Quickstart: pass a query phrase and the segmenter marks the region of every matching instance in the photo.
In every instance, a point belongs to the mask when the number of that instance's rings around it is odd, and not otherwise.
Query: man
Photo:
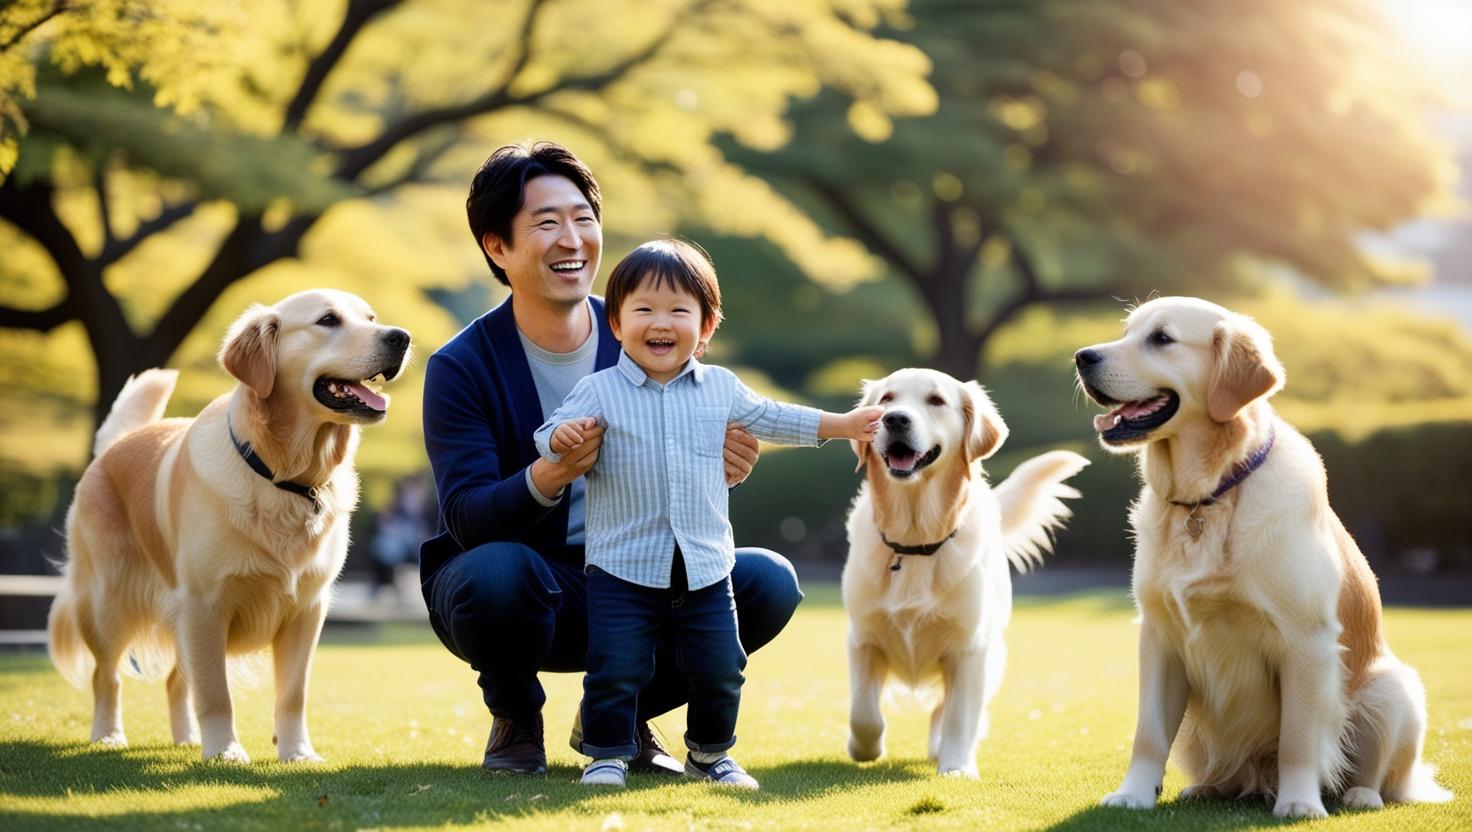
[[[539,671],[584,672],[588,630],[583,566],[584,474],[597,460],[603,428],[585,431],[583,445],[554,464],[539,457],[531,435],[583,375],[615,365],[620,349],[608,326],[602,301],[590,294],[601,256],[601,196],[591,171],[566,148],[543,142],[499,148],[475,175],[466,204],[470,227],[495,277],[512,290],[508,299],[463,330],[429,359],[425,381],[424,436],[439,495],[444,532],[424,544],[421,559],[422,586],[433,628],[446,647],[475,668],[493,723],[482,766],[489,770],[542,774],[546,767]],[[732,578],[742,646],[749,654],[772,639],[785,626],[802,597],[791,564],[775,552],[738,548]],[[673,655],[663,646],[656,653],[655,672],[638,699],[638,753],[629,770],[679,775],[684,769],[662,747],[647,721],[686,702],[689,689]],[[728,485],[744,480],[757,459],[757,442],[743,431],[730,430],[724,447]],[[579,747],[580,725],[574,724],[572,745]]]

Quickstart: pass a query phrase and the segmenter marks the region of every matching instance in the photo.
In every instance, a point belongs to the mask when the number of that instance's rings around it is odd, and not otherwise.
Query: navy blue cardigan
[[[465,551],[489,542],[511,541],[524,543],[548,558],[581,564],[583,546],[567,546],[568,507],[566,499],[547,509],[529,493],[525,470],[539,457],[531,436],[543,421],[541,405],[512,314],[514,297],[510,297],[469,325],[430,357],[426,370],[423,405],[423,432],[440,502],[441,533],[424,543],[421,550],[421,578],[427,582],[446,561]],[[601,298],[591,299],[599,337],[595,368],[602,369],[615,365],[621,348],[609,328]]]

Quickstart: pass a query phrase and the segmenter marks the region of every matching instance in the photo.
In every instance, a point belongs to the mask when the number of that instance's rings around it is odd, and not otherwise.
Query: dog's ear
[[[855,474],[863,471],[873,453],[872,442],[859,442],[855,440],[849,440],[850,447],[857,459]],[[872,405],[877,397],[876,381],[864,379],[861,382],[861,394],[854,407],[862,407]]]
[[[962,385],[961,405],[963,414],[966,440],[965,455],[968,462],[989,457],[998,449],[1008,436],[1009,430],[982,387],[975,381],[968,381]]]
[[[1253,402],[1276,393],[1284,385],[1285,373],[1280,363],[1273,353],[1269,334],[1262,327],[1248,319],[1224,320],[1216,325],[1213,335],[1213,360],[1207,388],[1207,412],[1217,423],[1226,423],[1235,418],[1242,409]]]
[[[231,327],[219,354],[219,362],[228,372],[261,398],[269,397],[274,387],[276,368],[277,344],[281,322],[280,314],[275,309],[255,304],[238,318]]]

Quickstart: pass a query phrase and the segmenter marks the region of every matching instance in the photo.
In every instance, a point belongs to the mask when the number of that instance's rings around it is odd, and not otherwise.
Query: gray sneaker
[[[612,786],[621,788],[626,786],[627,765],[623,760],[613,758],[592,761],[584,770],[580,781],[582,785]]]
[[[691,757],[687,757],[684,769],[686,776],[693,779],[709,781],[719,785],[754,790],[760,789],[759,782],[752,777],[730,756],[724,756],[712,763],[704,764],[697,762]]]

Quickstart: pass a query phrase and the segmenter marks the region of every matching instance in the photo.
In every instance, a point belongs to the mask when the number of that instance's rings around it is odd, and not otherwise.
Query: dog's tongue
[[[913,469],[917,461],[917,455],[914,451],[901,452],[891,451],[886,454],[886,461],[889,468],[898,471],[909,471]]]
[[[379,411],[385,411],[387,407],[387,399],[381,395],[374,392],[360,383],[348,383],[348,387],[357,398],[370,408]]]
[[[1123,420],[1135,419],[1156,412],[1169,400],[1167,396],[1163,395],[1146,400],[1124,404],[1107,414],[1100,414],[1095,416],[1093,421],[1096,431],[1104,431],[1112,428],[1117,425]]]

